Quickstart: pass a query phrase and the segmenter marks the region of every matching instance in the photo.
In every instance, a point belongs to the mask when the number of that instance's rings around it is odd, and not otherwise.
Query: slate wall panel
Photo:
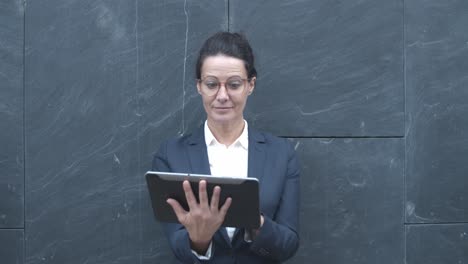
[[[468,222],[468,186],[467,175],[468,139],[467,135],[468,127],[468,73],[468,2],[464,1],[448,0],[450,1],[406,1],[406,43],[407,109],[408,113],[407,122],[407,185],[406,220],[410,223]]]
[[[24,164],[23,157],[24,153],[23,140],[23,46],[24,10],[21,1],[15,0],[9,0],[0,2],[0,129],[1,133],[0,140],[1,151],[0,152],[0,228],[20,228],[24,226]]]
[[[191,43],[200,41],[213,32],[220,30],[225,23],[225,3],[204,1],[77,1],[50,0],[28,2],[26,13],[26,98],[27,174],[27,263],[152,263],[171,260],[172,254],[160,227],[153,218],[143,174],[151,168],[152,157],[162,139],[182,133],[184,124],[184,80],[187,64],[186,56],[193,52]],[[201,18],[206,23],[194,22]]]
[[[23,230],[19,229],[10,229],[8,230],[0,230],[0,259],[2,263],[9,264],[23,264],[24,257],[24,253],[23,246],[24,245],[23,238]]]
[[[404,143],[402,139],[301,139],[294,142],[302,166],[301,179],[301,226],[300,230],[301,242],[300,248],[296,256],[287,263],[370,263],[386,263],[390,264],[404,263],[404,229],[403,225]]]
[[[411,225],[406,228],[407,246],[407,264],[418,264],[422,263],[429,264],[452,263],[462,264],[463,263],[468,263],[468,224],[456,224],[454,225]]]
[[[270,131],[278,135],[294,137],[373,136],[404,136],[403,30],[403,5],[401,0],[329,1],[325,0],[313,1],[254,1],[240,0],[230,2],[230,31],[244,31],[251,41],[257,60],[259,76],[256,89],[251,97],[247,115],[253,126]]]

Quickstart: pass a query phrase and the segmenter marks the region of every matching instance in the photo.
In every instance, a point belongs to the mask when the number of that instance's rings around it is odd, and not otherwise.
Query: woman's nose
[[[216,96],[216,99],[219,100],[226,101],[229,97],[227,90],[227,87],[226,89],[225,84],[220,84],[220,86]]]

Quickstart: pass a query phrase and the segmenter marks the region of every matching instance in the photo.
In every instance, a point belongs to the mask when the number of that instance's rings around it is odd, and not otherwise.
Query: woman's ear
[[[198,80],[196,80],[196,84],[198,93],[201,95],[200,81]]]
[[[256,77],[252,77],[249,82],[249,90],[248,94],[252,94],[253,90],[254,90],[256,81]]]

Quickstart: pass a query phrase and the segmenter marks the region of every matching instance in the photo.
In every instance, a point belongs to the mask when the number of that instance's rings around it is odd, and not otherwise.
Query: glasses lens
[[[244,81],[240,78],[229,78],[226,83],[226,87],[229,91],[234,93],[241,92],[243,89],[244,85]]]
[[[206,79],[202,81],[202,87],[205,94],[211,95],[217,93],[218,90],[220,86],[220,84],[218,80],[213,78],[206,78]]]

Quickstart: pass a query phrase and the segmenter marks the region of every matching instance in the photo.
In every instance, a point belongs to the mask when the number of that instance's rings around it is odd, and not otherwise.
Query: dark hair
[[[196,78],[199,79],[201,78],[201,69],[204,61],[207,57],[211,56],[215,56],[220,54],[228,56],[237,58],[243,60],[247,73],[249,79],[258,76],[254,64],[254,57],[252,49],[248,41],[244,35],[240,33],[222,32],[218,32],[207,39],[200,50],[198,58],[196,64]]]

